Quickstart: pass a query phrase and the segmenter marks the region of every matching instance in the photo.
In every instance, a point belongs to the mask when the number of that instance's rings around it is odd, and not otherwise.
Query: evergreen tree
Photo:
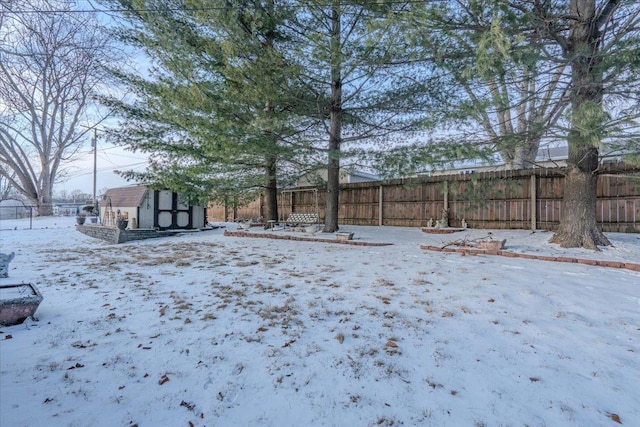
[[[615,145],[638,148],[637,129],[639,125],[640,101],[640,4],[636,1],[611,0],[572,0],[560,6],[534,9],[541,33],[558,44],[562,51],[562,58],[571,68],[571,76],[568,142],[569,148],[568,165],[566,173],[562,215],[560,227],[551,240],[565,247],[584,247],[594,249],[599,245],[610,245],[609,241],[597,227],[596,216],[597,181],[599,164],[599,152],[603,144],[613,137]]]
[[[190,191],[201,197],[216,189],[221,196],[248,188],[265,189],[267,197],[267,219],[276,219],[276,175],[291,172],[291,182],[295,173],[317,168],[317,153],[324,153],[329,176],[325,231],[337,231],[340,159],[344,154],[342,143],[383,137],[408,126],[406,118],[410,116],[413,81],[398,76],[398,65],[391,65],[393,21],[387,19],[394,11],[395,2],[357,3],[342,1],[214,1],[192,0],[186,2],[110,0],[127,9],[126,16],[130,26],[123,34],[125,39],[146,51],[157,63],[152,80],[120,74],[138,97],[137,103],[117,105],[129,118],[128,126],[117,136],[134,148],[161,154],[144,174],[127,173],[179,191]]]
[[[474,1],[420,2],[410,5],[397,19],[402,25],[401,35],[406,37],[405,61],[422,68],[423,88],[431,100],[428,112],[424,112],[424,127],[432,136],[429,140],[394,148],[383,161],[383,167],[401,174],[407,174],[426,167],[445,168],[457,161],[481,158],[493,161],[497,152],[509,169],[533,168],[541,140],[555,137],[562,114],[568,106],[567,90],[569,79],[566,65],[548,57],[548,51],[554,49],[550,42],[543,43],[536,29],[532,28],[531,15],[525,11],[508,7],[508,1],[474,0]]]
[[[213,194],[222,199],[231,195],[238,196],[250,190],[266,192],[266,219],[277,219],[277,172],[292,164],[303,148],[287,143],[287,137],[296,131],[294,110],[299,101],[295,82],[301,72],[286,62],[282,52],[286,48],[287,36],[281,29],[290,12],[288,6],[276,6],[275,1],[212,1],[196,0],[173,2],[117,0],[119,7],[126,9],[125,16],[130,25],[122,31],[123,39],[144,50],[156,63],[150,79],[119,72],[124,82],[136,92],[136,102],[118,105],[128,118],[127,126],[117,136],[134,148],[155,154],[150,169],[142,174],[126,173],[160,186],[189,194],[194,198],[207,199]]]
[[[561,226],[552,240],[564,246],[596,248],[609,242],[596,225],[596,185],[599,166],[599,152],[604,144],[613,149],[638,150],[638,125],[640,98],[640,3],[636,0],[580,0],[540,1],[475,0],[420,4],[412,6],[412,15],[404,19],[419,37],[412,58],[425,64],[437,85],[433,86],[432,96],[439,99],[442,107],[435,113],[441,120],[433,128],[442,133],[437,144],[411,146],[392,159],[413,155],[412,164],[436,163],[457,157],[475,158],[497,152],[514,168],[532,164],[541,138],[568,141],[569,153]],[[474,147],[474,139],[481,144]]]
[[[295,37],[290,58],[308,70],[303,82],[308,94],[306,97],[315,99],[315,124],[307,128],[304,137],[312,141],[319,151],[326,155],[327,183],[327,199],[325,209],[325,232],[338,231],[338,210],[341,162],[361,152],[371,150],[375,142],[387,142],[392,134],[414,130],[419,118],[414,114],[424,106],[421,85],[406,72],[407,65],[396,59],[404,53],[396,43],[398,25],[395,16],[407,5],[392,1],[356,2],[341,0],[307,0],[299,2],[300,8],[292,25]]]

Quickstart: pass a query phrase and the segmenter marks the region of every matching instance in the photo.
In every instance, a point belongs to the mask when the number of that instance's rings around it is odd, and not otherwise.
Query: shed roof
[[[112,207],[140,207],[148,189],[146,186],[130,186],[128,187],[115,188],[107,190],[101,202],[101,206],[106,206],[110,202]]]

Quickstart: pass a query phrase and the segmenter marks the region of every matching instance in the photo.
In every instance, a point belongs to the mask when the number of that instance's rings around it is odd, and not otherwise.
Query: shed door
[[[156,191],[156,198],[158,202],[157,227],[161,229],[187,228],[191,228],[191,211],[188,203],[184,198],[177,194],[167,190],[162,190],[160,191]]]

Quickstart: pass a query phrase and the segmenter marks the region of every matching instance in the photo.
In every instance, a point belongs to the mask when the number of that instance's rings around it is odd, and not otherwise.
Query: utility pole
[[[97,202],[96,194],[97,172],[97,131],[98,130],[94,129],[94,135],[92,143],[93,149],[94,158],[93,173],[93,205],[95,206]]]

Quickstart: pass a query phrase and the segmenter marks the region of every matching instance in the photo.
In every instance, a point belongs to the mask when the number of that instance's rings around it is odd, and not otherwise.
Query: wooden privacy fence
[[[355,225],[424,226],[442,217],[443,209],[448,208],[449,225],[455,227],[460,226],[464,218],[471,228],[504,229],[557,229],[561,217],[564,182],[563,169],[538,169],[532,170],[498,171],[473,174],[447,175],[341,185],[338,223]],[[627,166],[616,165],[605,168],[599,175],[597,190],[597,220],[603,231],[614,232],[640,232],[640,169]],[[318,212],[322,223],[327,191],[313,187],[301,187],[294,190],[284,190],[284,197],[279,198],[279,218],[285,218],[292,212]],[[264,202],[261,198],[245,207],[236,209],[230,218],[228,207],[218,205],[209,207],[208,218],[213,221],[232,220],[239,218],[256,218],[263,215]]]

